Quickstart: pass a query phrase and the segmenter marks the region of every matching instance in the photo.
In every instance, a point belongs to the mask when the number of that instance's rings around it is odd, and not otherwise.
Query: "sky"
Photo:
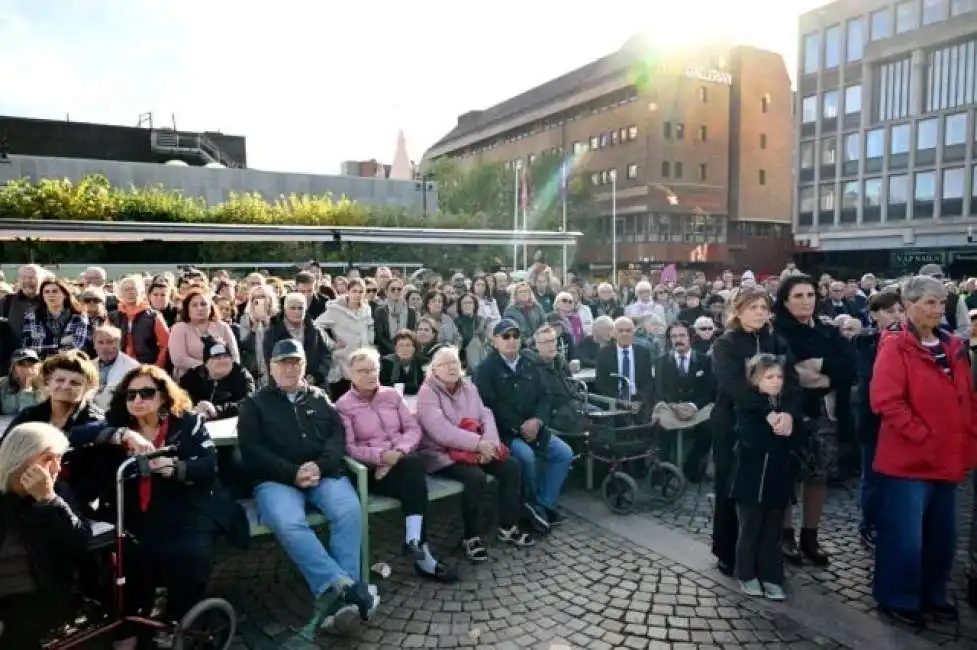
[[[135,126],[140,114],[151,112],[156,124],[194,131],[214,131],[247,136],[249,167],[268,170],[336,174],[341,160],[393,160],[398,129],[404,129],[410,159],[421,160],[424,150],[455,126],[458,114],[492,105],[618,49],[637,32],[664,48],[714,39],[766,48],[783,54],[790,72],[796,69],[797,15],[825,3],[821,0],[623,0],[575,3],[571,0],[495,0],[487,2],[436,0],[356,2],[280,0],[270,3],[215,0],[0,0],[0,114]]]

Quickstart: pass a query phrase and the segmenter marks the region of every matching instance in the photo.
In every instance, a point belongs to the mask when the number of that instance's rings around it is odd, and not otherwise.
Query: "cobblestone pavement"
[[[319,647],[382,650],[389,648],[436,648],[575,649],[602,650],[616,648],[646,649],[845,648],[715,582],[710,576],[694,573],[582,520],[570,517],[559,530],[530,550],[493,546],[489,563],[474,567],[453,552],[449,560],[459,566],[463,579],[454,585],[432,584],[415,576],[406,560],[399,555],[402,519],[390,513],[372,519],[372,539],[381,541],[374,550],[374,558],[391,562],[393,576],[380,584],[382,604],[373,620],[354,638],[323,637]],[[212,591],[229,599],[243,618],[235,648],[300,650],[317,647],[296,637],[290,627],[301,624],[312,610],[305,586],[272,538],[263,538],[248,551],[223,550]],[[458,504],[456,500],[435,503],[429,516],[431,539],[437,549],[449,549],[458,538]]]
[[[808,586],[839,599],[854,609],[875,615],[875,603],[871,595],[873,555],[861,545],[857,537],[857,526],[859,519],[858,482],[851,481],[830,488],[819,538],[833,559],[828,567],[820,569],[807,565],[801,569],[788,566],[788,580],[791,587]],[[959,625],[931,626],[919,636],[940,645],[960,643],[965,647],[977,647],[977,614],[966,605],[966,574],[968,559],[965,551],[969,540],[973,510],[973,488],[969,486],[961,491],[959,527],[959,552],[950,589],[950,600],[958,603],[963,618]],[[648,516],[706,543],[710,542],[712,512],[709,494],[712,490],[711,484],[690,485],[682,501],[667,507],[649,505],[642,510],[641,516]]]

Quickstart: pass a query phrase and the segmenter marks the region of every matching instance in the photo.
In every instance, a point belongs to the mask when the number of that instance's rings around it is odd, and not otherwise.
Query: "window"
[[[766,172],[763,168],[758,171],[758,175],[759,185],[766,185]]]
[[[905,174],[890,176],[888,180],[887,215],[887,220],[898,220],[905,219],[907,215],[907,206],[909,199],[909,177]]]
[[[819,45],[820,37],[820,33],[812,33],[804,36],[803,43],[803,74],[809,74],[817,72],[819,67],[820,49]]]
[[[817,104],[818,100],[817,96],[811,95],[813,96],[804,97],[802,101],[802,123],[808,124],[816,122],[817,118]]]
[[[971,190],[973,198],[977,198],[977,165],[974,165],[972,172],[972,181]],[[977,207],[977,203],[975,203],[975,207]]]
[[[834,167],[837,161],[837,149],[838,145],[836,137],[830,137],[822,140],[821,145],[821,165]]]
[[[862,18],[849,20],[847,24],[847,38],[846,61],[853,62],[861,60],[863,56],[864,44],[864,30],[865,24]]]
[[[767,138],[766,134],[760,134],[760,148],[762,149],[766,149],[767,147]]]
[[[666,139],[671,139],[672,135],[672,126],[670,122],[663,122],[663,137]]]
[[[684,123],[676,123],[674,130],[675,140],[684,140]]]
[[[977,0],[951,0],[951,15],[956,16],[975,11],[977,11]]]
[[[610,137],[611,145],[617,145],[618,143],[618,135],[619,135],[617,130],[613,130],[612,132],[611,130]]]
[[[699,176],[698,181],[707,181],[707,164],[699,164]]]
[[[679,179],[683,177],[683,162],[675,162],[673,166],[674,178]]]
[[[590,149],[591,151],[596,150],[599,148],[599,138],[596,136],[592,136],[590,139]]]
[[[661,168],[661,176],[665,178],[669,178],[671,173],[670,168],[670,161],[662,161]]]
[[[765,114],[768,112],[769,107],[771,98],[768,92],[761,97],[761,112]]]
[[[844,150],[843,161],[848,162],[855,162],[859,161],[861,157],[860,153],[860,136],[857,132],[844,136]]]
[[[842,188],[840,223],[852,223],[856,221],[858,208],[861,202],[860,189],[861,182],[856,181],[852,181],[844,184]]]
[[[870,37],[872,41],[882,40],[891,36],[892,24],[890,9],[886,8],[873,12],[870,16]]]
[[[845,88],[845,102],[844,109],[846,115],[856,114],[860,114],[862,109],[862,90],[861,85],[853,85]]]
[[[938,138],[938,118],[932,118],[918,122],[917,127],[917,135],[916,150],[936,149]]]
[[[865,154],[866,158],[881,158],[884,154],[884,132],[882,128],[878,128],[870,131],[867,131],[865,135]]]
[[[637,139],[638,135],[638,127],[633,125],[628,128],[628,140],[633,141]]]
[[[943,170],[941,201],[941,216],[945,217],[952,216],[961,216],[963,213],[963,199],[965,191],[965,170],[961,167],[956,168],[951,168]]]
[[[947,17],[947,0],[923,0],[922,23],[928,25],[945,20]]]
[[[708,89],[704,86],[699,86],[699,98],[701,103],[708,103]]]
[[[600,174],[596,172],[591,174],[591,183],[596,186],[600,184]]]
[[[824,64],[825,69],[830,69],[838,67],[841,57],[841,25],[835,25],[825,29],[825,41]]]
[[[805,142],[800,144],[800,169],[811,169],[814,165],[814,142]]]
[[[890,146],[889,151],[891,155],[904,154],[908,154],[910,147],[910,124],[892,125],[890,133]]]
[[[914,218],[923,218],[932,217],[934,213],[933,208],[933,204],[935,197],[935,172],[921,172],[915,174],[914,187]]]
[[[531,166],[535,163],[537,156],[536,154],[530,154],[528,157],[528,165]]]
[[[828,120],[837,118],[839,109],[838,102],[839,96],[838,91],[834,90],[823,93],[823,98],[822,115],[822,119]]]
[[[820,195],[819,200],[819,211],[823,213],[826,212],[834,213],[836,204],[836,186],[832,183],[830,184],[824,184],[820,186],[819,191]]]
[[[627,165],[627,179],[632,180],[637,179],[638,175],[638,164],[632,163]]]
[[[880,65],[877,70],[874,84],[875,90],[874,99],[874,113],[878,121],[884,121],[902,118],[909,116],[911,70],[912,66],[910,56],[905,58]]]
[[[601,170],[601,184],[607,184],[610,180],[610,178],[607,170],[603,170],[602,172]]]
[[[603,148],[607,147],[609,142],[609,138],[607,133],[602,133],[600,136],[600,147]]]
[[[881,220],[882,190],[882,180],[878,178],[873,179],[865,179],[862,194],[863,222],[877,222]]]
[[[944,139],[944,146],[964,145],[966,143],[967,117],[967,113],[960,113],[958,114],[950,115],[946,117]]]
[[[977,40],[970,40],[932,50],[927,55],[924,77],[922,81],[925,111],[932,112],[977,103],[977,84],[975,72],[977,68]]]
[[[706,142],[708,139],[708,130],[706,125],[699,126],[699,140],[702,142]]]
[[[798,202],[799,211],[798,218],[798,226],[808,226],[812,225],[813,214],[815,207],[815,192],[814,187],[808,186],[799,189]]]
[[[895,30],[896,34],[902,34],[916,29],[919,25],[918,5],[919,6],[918,0],[907,0],[896,5],[896,21]]]

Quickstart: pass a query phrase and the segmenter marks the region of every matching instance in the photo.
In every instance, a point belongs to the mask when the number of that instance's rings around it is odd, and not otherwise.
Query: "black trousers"
[[[735,566],[738,525],[735,501],[729,498],[729,485],[734,459],[734,439],[732,429],[719,423],[713,429],[713,456],[715,468],[714,483],[714,491],[715,499],[713,517],[712,552],[720,562],[730,567]]]
[[[758,504],[744,503],[737,503],[736,508],[739,525],[739,531],[736,549],[736,576],[743,581],[758,579],[764,583],[783,585],[784,576],[781,544],[784,514],[784,508],[767,508]]]
[[[153,605],[155,586],[165,587],[167,595],[163,619],[167,621],[178,621],[198,602],[204,598],[213,565],[213,536],[210,532],[179,531],[169,535],[161,534],[150,538],[144,535],[142,543],[133,543],[127,546],[125,560],[126,564],[128,611],[144,611]]]
[[[499,526],[505,529],[509,529],[518,522],[520,505],[520,470],[518,462],[511,456],[504,461],[495,461],[480,465],[474,465],[455,463],[437,472],[440,476],[461,482],[464,487],[461,502],[464,540],[478,536],[481,507],[487,485],[487,476],[492,475],[497,479],[498,489]]]
[[[0,599],[0,621],[5,629],[0,637],[0,650],[41,650],[43,637],[49,634],[61,623],[70,616],[59,617],[53,613],[50,600],[38,594],[12,596]]]
[[[416,515],[425,516],[428,504],[428,495],[426,479],[427,475],[424,461],[419,455],[409,454],[402,457],[381,480],[376,479],[374,470],[369,473],[369,490],[374,493],[398,499],[401,503],[403,514],[407,516]],[[426,539],[422,528],[422,542]],[[426,520],[423,527],[426,529]]]
[[[712,422],[705,422],[695,427],[692,434],[693,442],[692,449],[688,451],[685,459],[680,459],[682,469],[688,479],[694,482],[699,482],[705,469],[706,459],[712,446]]]

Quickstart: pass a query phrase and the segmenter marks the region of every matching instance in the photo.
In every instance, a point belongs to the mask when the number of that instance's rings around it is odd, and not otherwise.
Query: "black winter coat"
[[[209,377],[205,366],[198,366],[182,376],[179,383],[181,387],[188,393],[195,405],[202,401],[207,401],[214,405],[218,415],[214,419],[223,419],[237,416],[240,403],[255,392],[255,383],[251,374],[238,363],[235,363],[232,370],[226,377],[216,380]]]

